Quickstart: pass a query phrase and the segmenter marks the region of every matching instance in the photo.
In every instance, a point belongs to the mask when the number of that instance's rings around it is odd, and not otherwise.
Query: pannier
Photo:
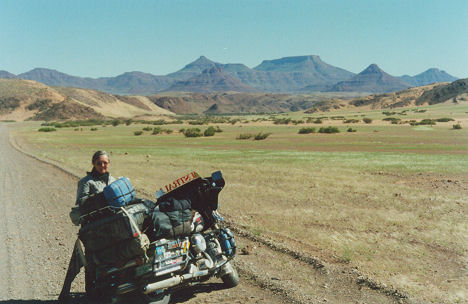
[[[141,238],[148,238],[141,232],[152,210],[148,203],[139,203],[124,207],[120,210],[109,213],[104,217],[88,223],[82,226],[78,234],[85,247],[87,255],[92,255],[96,264],[110,264],[137,256],[145,254],[144,248],[141,248],[142,242]]]

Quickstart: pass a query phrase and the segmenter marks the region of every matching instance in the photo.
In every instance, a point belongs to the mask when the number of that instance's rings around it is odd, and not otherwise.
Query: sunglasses
[[[110,164],[108,163],[110,162],[102,161],[98,161],[97,164],[98,166],[102,166]]]

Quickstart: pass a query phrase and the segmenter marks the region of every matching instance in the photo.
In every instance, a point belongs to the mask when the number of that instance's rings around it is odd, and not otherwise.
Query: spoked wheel
[[[167,293],[155,294],[144,294],[142,295],[143,303],[148,304],[167,304],[170,302],[171,294]]]
[[[223,268],[223,271],[227,273],[223,275],[222,274],[221,278],[224,284],[227,288],[231,288],[237,286],[239,283],[239,276],[237,271],[235,267],[231,265],[232,264],[228,262]]]

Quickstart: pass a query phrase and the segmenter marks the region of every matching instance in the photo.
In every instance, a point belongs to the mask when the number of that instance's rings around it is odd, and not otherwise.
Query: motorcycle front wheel
[[[171,294],[167,293],[164,293],[160,294],[142,294],[143,303],[148,304],[167,304],[170,302]]]
[[[233,266],[228,262],[225,266],[225,267],[229,269],[228,273],[222,276],[221,278],[224,284],[227,288],[231,288],[237,286],[239,283],[239,276],[237,271],[235,267]]]

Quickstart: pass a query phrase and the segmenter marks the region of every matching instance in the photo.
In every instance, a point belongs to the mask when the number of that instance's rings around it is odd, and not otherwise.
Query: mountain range
[[[391,76],[383,71],[376,65],[372,64],[360,73],[356,74],[324,62],[318,55],[288,57],[272,60],[265,60],[255,67],[250,68],[243,64],[224,64],[212,61],[203,56],[188,64],[183,68],[176,72],[161,76],[136,71],[124,73],[115,77],[106,77],[94,78],[73,76],[54,70],[43,68],[36,68],[28,72],[17,75],[4,71],[0,71],[0,78],[17,78],[37,81],[48,85],[91,89],[113,94],[130,95],[149,95],[164,91],[203,92],[219,92],[223,91],[246,92],[295,93],[305,93],[322,91],[383,93],[390,92],[414,86],[419,86],[437,82],[450,82],[458,79],[439,69],[432,68],[413,77],[406,75],[398,77]]]
[[[125,96],[110,94],[94,90],[68,87],[48,86],[42,83],[30,80],[16,79],[0,79],[0,120],[37,120],[118,119],[159,119],[163,116],[170,116],[174,114],[231,114],[276,113],[296,111],[303,111],[307,113],[331,111],[336,109],[357,107],[375,109],[428,105],[446,102],[451,104],[466,103],[468,99],[468,79],[460,79],[451,83],[439,83],[407,89],[395,92],[370,95],[350,99],[351,95],[359,96],[355,93],[324,93],[304,94],[224,92],[201,93],[173,92],[161,93],[148,96]],[[213,85],[227,86],[231,84],[229,78],[223,78],[227,74],[219,67],[202,72],[206,74],[220,74],[214,78],[221,80]],[[193,82],[193,76],[186,81]]]

